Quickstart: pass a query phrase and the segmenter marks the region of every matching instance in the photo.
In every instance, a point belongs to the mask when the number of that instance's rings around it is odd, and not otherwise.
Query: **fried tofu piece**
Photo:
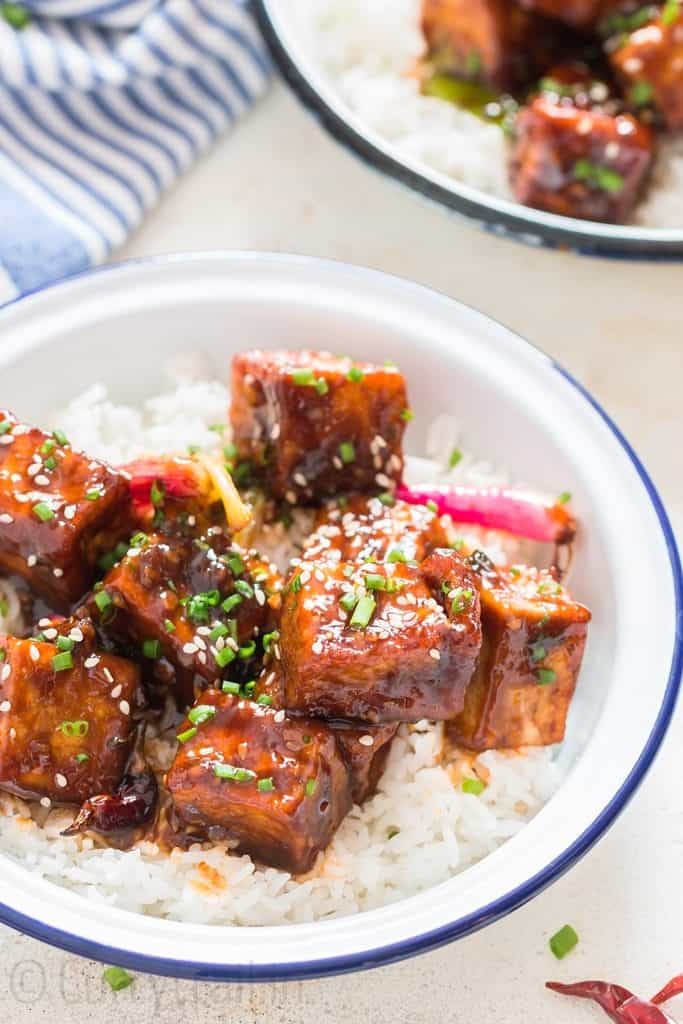
[[[361,804],[374,795],[385,768],[392,742],[398,730],[398,723],[389,723],[381,725],[337,719],[324,720],[334,734],[350,775],[351,790],[354,803]],[[279,665],[275,662],[264,669],[256,684],[254,699],[277,709],[284,707],[284,679]]]
[[[513,90],[531,81],[542,68],[547,66],[555,51],[557,41],[555,27],[508,0],[422,0],[422,26],[428,49],[428,64],[433,71],[479,82],[499,90]]]
[[[358,363],[323,352],[251,351],[236,356],[232,365],[232,391],[231,422],[241,465],[250,464],[256,475],[263,479],[271,494],[292,504],[315,504],[328,497],[347,492],[385,492],[401,481],[403,466],[402,442],[407,416],[407,397],[404,377],[395,367]]]
[[[104,578],[101,589],[93,594],[87,605],[102,633],[114,643],[143,654],[157,681],[174,687],[180,706],[192,703],[195,692],[224,678],[248,679],[256,674],[262,655],[262,637],[272,626],[272,611],[269,603],[282,583],[275,567],[261,560],[256,553],[239,547],[221,528],[212,528],[204,538],[141,534],[133,539],[134,544]]]
[[[624,0],[518,0],[519,6],[528,11],[532,11],[549,17],[556,18],[573,28],[584,29],[593,27],[599,20],[624,7]]]
[[[128,484],[124,476],[102,462],[73,449],[61,432],[50,435],[21,423],[7,410],[0,412],[0,570],[22,576],[33,590],[58,611],[68,611],[86,592],[93,582],[98,557],[130,529]]]
[[[465,688],[472,674],[481,643],[478,598],[470,570],[460,561],[459,576],[463,589],[474,591],[472,600],[455,618],[449,618],[417,567],[401,563],[365,563],[360,565],[324,562],[301,564],[284,589],[280,630],[280,651],[285,684],[285,706],[293,711],[322,717],[354,719],[375,723],[448,719],[462,711]]]
[[[626,36],[622,44],[611,48],[610,60],[615,73],[626,89],[629,99],[637,106],[654,105],[659,112],[667,128],[673,131],[683,128],[683,11],[675,12],[672,18],[664,10],[657,19]]]
[[[648,127],[630,115],[613,116],[596,110],[580,109],[572,105],[540,97],[519,111],[516,122],[516,138],[511,159],[510,176],[516,198],[523,204],[555,214],[609,223],[623,223],[628,220],[641,194],[652,167],[654,152],[653,136]]]
[[[412,505],[397,499],[388,505],[378,498],[354,496],[342,505],[335,502],[327,504],[318,514],[315,531],[307,540],[304,547],[304,559],[316,561],[320,559],[349,562],[376,561],[422,561],[434,548],[446,546],[447,540],[445,531],[438,516],[424,506]]]
[[[288,719],[285,712],[210,690],[203,693],[200,704],[178,730],[182,740],[166,781],[177,813],[185,823],[216,839],[221,835],[238,840],[240,850],[269,865],[300,874],[310,870],[319,852],[325,849],[352,804],[348,772],[331,730],[323,723],[305,719]]]
[[[132,662],[97,650],[92,623],[72,621],[47,628],[39,638],[20,639],[9,636],[0,638],[2,657],[0,672],[0,788],[26,799],[40,798],[43,804],[81,802],[93,794],[112,793],[122,778],[134,743],[134,725],[130,714],[142,701],[139,668]]]
[[[581,665],[591,616],[588,609],[574,601],[548,572],[522,566],[504,570],[484,566],[480,574],[481,612],[484,640],[476,672],[467,690],[463,713],[447,726],[448,736],[459,744],[474,750],[546,745],[561,742],[564,737],[566,719]]]

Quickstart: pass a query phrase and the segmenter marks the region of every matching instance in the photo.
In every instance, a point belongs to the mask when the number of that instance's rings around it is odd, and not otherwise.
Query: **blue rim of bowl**
[[[297,963],[258,965],[218,964],[142,955],[91,941],[45,924],[0,903],[0,922],[33,938],[78,955],[106,963],[158,975],[200,981],[233,982],[274,982],[308,980],[386,966],[439,948],[479,930],[524,905],[568,871],[604,835],[631,800],[651,766],[669,728],[679,694],[683,672],[683,569],[673,529],[658,491],[633,447],[601,405],[577,379],[540,349],[493,318],[431,288],[388,273],[331,260],[297,255],[227,251],[168,254],[164,256],[133,259],[83,272],[11,302],[2,308],[9,309],[65,288],[84,279],[126,272],[132,267],[161,267],[180,262],[196,263],[226,259],[266,259],[275,262],[334,266],[337,270],[364,274],[393,281],[396,285],[439,296],[496,324],[520,344],[534,350],[584,398],[603,420],[628,457],[640,479],[658,519],[668,553],[674,589],[676,624],[672,661],[662,704],[651,732],[639,756],[619,790],[590,826],[557,858],[523,884],[481,908],[449,924],[396,943],[353,954]]]
[[[281,39],[269,9],[269,0],[249,0],[275,64],[293,92],[335,140],[376,171],[391,178],[421,196],[495,235],[538,247],[571,251],[580,255],[660,262],[679,262],[683,260],[683,229],[673,232],[677,237],[657,237],[654,229],[644,229],[640,236],[637,228],[630,228],[631,237],[623,237],[624,232],[610,232],[609,227],[587,227],[590,222],[550,215],[513,203],[507,204],[521,212],[508,212],[495,208],[495,200],[488,201],[483,192],[480,199],[470,198],[460,191],[456,182],[450,187],[446,187],[397,159],[356,129],[330,105],[301,69]]]

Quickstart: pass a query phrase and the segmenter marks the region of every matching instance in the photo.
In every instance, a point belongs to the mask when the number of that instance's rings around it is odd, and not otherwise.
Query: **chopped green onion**
[[[340,599],[339,604],[344,611],[348,613],[352,612],[359,600],[359,594],[352,590],[344,594]]]
[[[541,643],[539,642],[531,646],[531,654],[533,662],[539,662],[544,660],[547,655],[547,648]]]
[[[238,454],[238,447],[233,443],[231,442],[223,447],[223,455],[226,460],[233,460],[237,458]]]
[[[575,180],[585,182],[591,186],[613,194],[621,191],[625,184],[624,179],[620,174],[611,169],[582,158],[574,164],[573,173]]]
[[[312,370],[310,369],[303,369],[293,370],[291,373],[291,377],[294,384],[298,386],[315,386],[315,376]]]
[[[74,640],[67,636],[58,636],[56,639],[56,646],[59,651],[73,651],[75,644]]]
[[[159,508],[163,506],[165,497],[165,491],[163,483],[161,480],[154,480],[150,492],[150,499],[154,508]]]
[[[119,991],[128,987],[136,980],[125,969],[118,967],[108,967],[103,972],[103,978],[109,985],[113,991]]]
[[[43,464],[44,468],[51,471],[55,469],[57,464],[55,459],[53,456],[49,456],[49,457],[45,459]]]
[[[113,600],[109,593],[105,590],[101,590],[94,596],[95,603],[100,613],[105,613],[113,604]]]
[[[456,447],[451,453],[449,459],[449,466],[451,469],[456,467],[459,464],[463,457],[462,451]]]
[[[172,633],[176,631],[176,625],[168,618],[164,620],[164,628],[167,633]]]
[[[637,107],[645,107],[653,100],[653,89],[650,83],[645,81],[639,81],[634,83],[630,90],[629,99],[632,104]]]
[[[89,754],[83,752],[79,752],[81,753],[76,754],[74,759],[79,763],[85,762],[89,760]]]
[[[102,490],[98,488],[94,488],[86,492],[85,496],[86,500],[91,501],[98,501],[102,496]]]
[[[188,718],[190,722],[195,725],[200,725],[212,718],[216,715],[216,708],[211,705],[199,705],[192,708],[188,714]]]
[[[0,424],[0,436],[4,436],[6,434],[10,431],[12,427],[12,423],[8,420],[3,420]]]
[[[273,706],[273,700],[272,696],[266,694],[262,694],[257,699],[256,703],[263,706]]]
[[[241,595],[237,594],[233,594],[224,600],[221,606],[224,612],[229,613],[236,607],[241,604],[243,599]]]
[[[562,959],[575,948],[579,941],[578,935],[571,925],[565,925],[550,938],[549,945],[552,952],[557,959]]]
[[[0,648],[0,662],[4,662],[5,661],[7,657],[7,653],[5,649],[4,648]]]
[[[144,532],[140,531],[131,536],[130,546],[133,548],[141,548],[145,547],[148,542],[148,536]]]
[[[400,414],[402,420],[407,423],[412,421],[414,418],[414,413],[411,409],[407,408],[402,410]]]
[[[264,635],[262,641],[263,646],[263,650],[267,653],[270,651],[272,644],[278,641],[280,637],[280,634],[278,630],[275,630]]]
[[[177,735],[177,740],[182,743],[188,742],[188,741],[196,736],[198,731],[196,727],[193,726],[178,734]]]
[[[350,441],[344,441],[339,446],[339,452],[342,462],[347,465],[353,463],[356,457],[355,448],[354,444]]]
[[[246,580],[236,580],[234,583],[234,588],[236,592],[244,598],[249,599],[254,597],[254,589]]]
[[[56,442],[52,439],[47,439],[42,445],[39,452],[43,455],[49,455],[54,450],[56,446]]]
[[[257,783],[257,790],[260,792],[272,792],[275,788],[273,780],[270,776],[265,778],[261,778]]]
[[[251,698],[254,692],[256,685],[256,681],[252,680],[244,684],[242,689],[243,693],[246,697]]]
[[[467,794],[478,796],[486,789],[486,784],[481,779],[475,778],[465,778],[462,783],[462,791]]]
[[[160,643],[158,639],[147,639],[143,642],[142,651],[144,657],[154,660],[159,658],[161,651]]]
[[[221,688],[223,692],[233,695],[239,695],[240,691],[240,685],[238,682],[230,681],[224,681]]]
[[[316,791],[318,783],[318,779],[309,779],[305,785],[305,794],[307,798],[313,796]]]
[[[548,685],[554,683],[557,677],[556,673],[553,669],[543,668],[539,668],[537,671],[537,678],[539,685]]]
[[[298,572],[290,581],[287,585],[284,590],[285,593],[290,593],[295,594],[299,592],[302,588],[301,574]]]
[[[245,565],[239,553],[235,552],[231,552],[225,559],[225,561],[234,576],[239,576],[243,574],[245,570]]]
[[[9,602],[4,598],[0,598],[0,616],[7,616],[9,609]]]
[[[387,557],[387,561],[390,563],[406,563],[410,560],[400,548],[395,548],[390,550]]]
[[[567,504],[571,500],[572,496],[571,492],[567,491],[563,491],[557,498],[557,504],[562,505]]]
[[[465,542],[463,538],[457,538],[450,544],[450,548],[458,552],[462,550],[465,546]]]
[[[247,660],[251,658],[254,654],[256,650],[256,645],[255,641],[250,641],[249,643],[240,647],[238,652],[239,658],[243,660]]]
[[[371,573],[364,576],[364,583],[368,590],[386,590],[387,586],[387,578],[379,574]]]
[[[433,500],[428,500],[426,503],[426,508],[434,514],[438,514],[438,507]]]
[[[376,601],[371,595],[365,595],[359,598],[349,624],[353,628],[366,628],[369,624],[373,616],[376,609]]]
[[[364,372],[360,368],[356,367],[352,367],[347,374],[347,380],[356,383],[361,382],[364,378]]]
[[[47,522],[55,518],[55,514],[48,504],[44,502],[40,502],[34,506],[32,511],[37,518],[43,522]]]
[[[59,430],[54,430],[52,435],[54,439],[59,445],[64,446],[69,444],[68,438],[63,431]]]
[[[396,499],[394,494],[390,492],[383,492],[377,497],[381,504],[387,507],[393,507],[396,503]]]
[[[216,433],[220,435],[224,434],[228,424],[216,423],[209,425],[208,429],[211,431]]]
[[[56,655],[52,659],[52,665],[55,672],[59,672],[69,670],[73,668],[73,658],[71,652],[66,651]]]
[[[247,782],[257,778],[256,773],[249,769],[234,766],[229,764],[220,763],[213,766],[214,775],[221,779],[225,779],[230,781]]]
[[[214,644],[218,639],[227,635],[228,635],[229,631],[226,625],[222,623],[218,623],[213,629],[209,635],[209,641]]]
[[[71,737],[83,737],[89,732],[89,722],[86,720],[76,720],[74,721],[62,721],[57,728],[63,735]]]
[[[329,390],[329,386],[327,382],[324,378],[320,378],[315,382],[315,387],[316,391],[319,396],[323,396],[327,394]]]
[[[666,0],[661,15],[661,20],[663,24],[669,26],[676,22],[680,13],[679,0]]]
[[[235,660],[236,655],[232,648],[226,646],[221,650],[216,653],[215,658],[216,664],[221,668],[225,667]]]

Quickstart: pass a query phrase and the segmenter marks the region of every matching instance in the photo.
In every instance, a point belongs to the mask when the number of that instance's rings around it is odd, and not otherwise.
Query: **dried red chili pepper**
[[[674,978],[652,1001],[642,1000],[627,989],[621,986],[600,981],[587,981],[570,984],[563,984],[552,982],[546,983],[546,987],[560,994],[593,1000],[604,1009],[610,1018],[618,1024],[675,1024],[655,1003],[662,1002],[683,991],[683,977]]]

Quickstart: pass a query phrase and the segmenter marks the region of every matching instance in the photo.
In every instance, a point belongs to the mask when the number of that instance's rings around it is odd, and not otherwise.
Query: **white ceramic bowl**
[[[646,472],[618,430],[586,392],[549,358],[486,317],[424,288],[371,271],[298,257],[221,253],[136,262],[85,275],[18,302],[0,313],[0,403],[37,422],[94,381],[106,380],[116,398],[134,400],[159,389],[159,368],[172,355],[203,349],[224,378],[233,352],[248,346],[325,347],[373,360],[394,359],[407,374],[415,417],[409,447],[419,454],[428,420],[441,411],[454,411],[467,430],[466,444],[551,494],[570,488],[583,526],[571,586],[595,613],[589,643],[562,757],[567,776],[557,794],[522,832],[476,866],[428,892],[380,910],[322,923],[258,929],[180,924],[96,905],[0,857],[0,920],[65,949],[133,968],[179,976],[236,980],[300,978],[373,966],[430,949],[489,923],[527,900],[567,869],[600,837],[629,799],[652,761],[673,711],[681,674],[681,568],[668,519]]]

